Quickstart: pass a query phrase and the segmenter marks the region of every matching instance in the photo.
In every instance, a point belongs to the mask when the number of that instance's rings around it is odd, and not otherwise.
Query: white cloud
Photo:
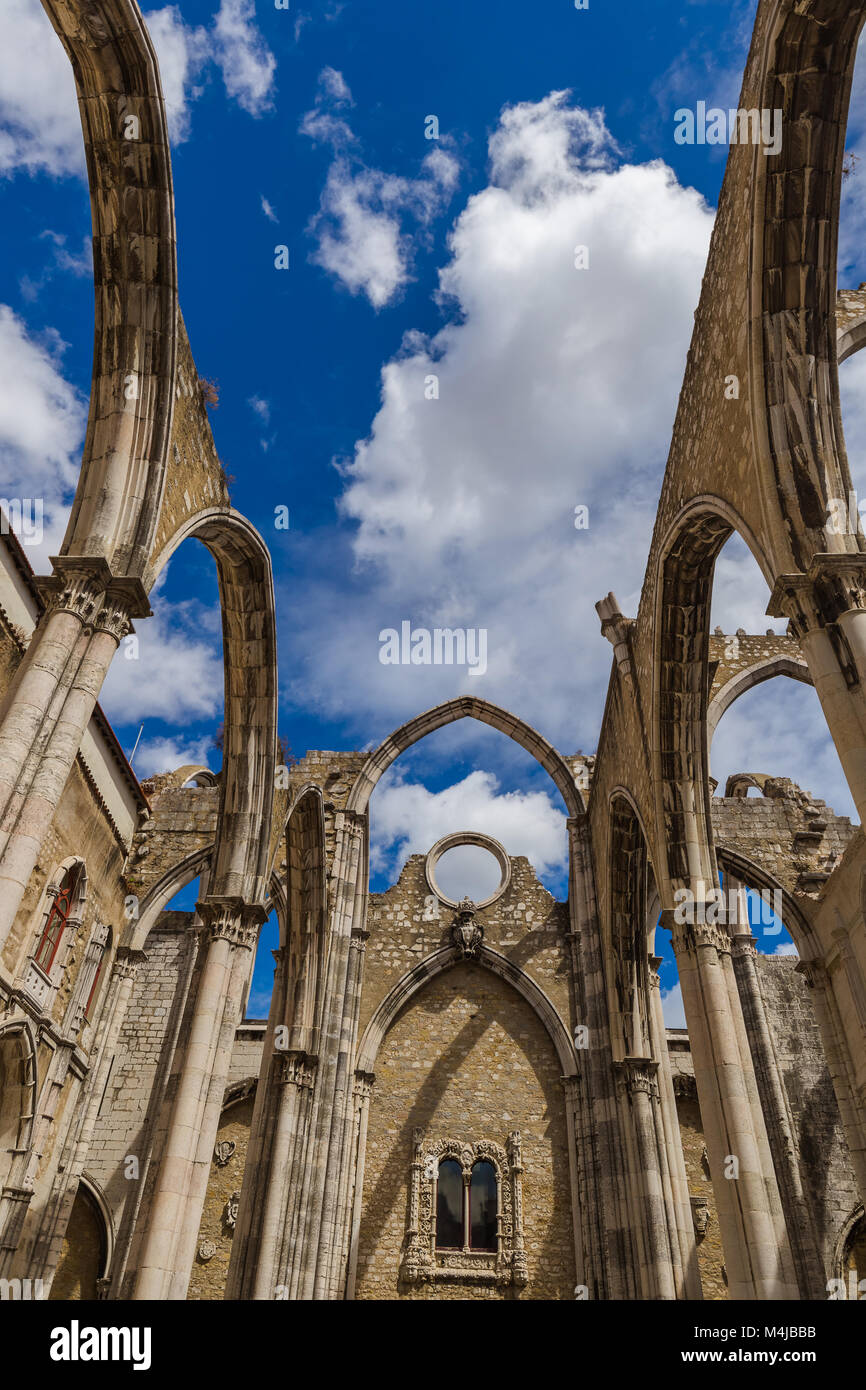
[[[71,174],[85,177],[84,149],[72,69],[63,48],[38,0],[5,0],[0,15],[0,176],[22,169],[30,174],[45,173],[57,177]]]
[[[414,243],[403,223],[414,222],[418,233],[444,208],[455,187],[459,171],[458,160],[442,145],[429,152],[423,161],[419,178],[407,179],[366,167],[352,149],[358,142],[348,123],[335,113],[354,103],[343,74],[327,66],[320,74],[314,108],[305,114],[299,130],[317,143],[330,145],[335,152],[320,202],[320,209],[307,228],[319,243],[311,259],[334,275],[353,294],[364,293],[376,309],[392,302],[411,277]]]
[[[221,0],[220,8],[215,19],[213,29],[217,57],[228,96],[252,115],[258,116],[271,107],[276,60],[256,27],[254,0]]]
[[[277,223],[279,220],[274,209],[268,200],[262,194],[261,199],[261,209],[267,219],[273,223]]]
[[[40,340],[8,306],[0,304],[0,473],[4,497],[42,501],[43,531],[41,543],[27,545],[27,555],[36,572],[48,572],[48,555],[57,553],[65,529],[68,510],[77,480],[86,421],[86,403],[62,374],[62,355],[65,346],[50,329]]]
[[[72,67],[38,0],[4,0],[0,23],[0,177],[20,169],[32,174],[86,176],[82,135]],[[271,107],[276,61],[256,26],[253,0],[224,0],[209,27],[186,25],[177,4],[144,13],[158,58],[172,144],[178,145],[189,137],[191,121],[190,105],[203,93],[210,64],[219,67],[228,97],[256,117]]]
[[[209,755],[213,755],[213,743],[211,738],[189,739],[166,737],[147,739],[142,737],[136,750],[132,765],[137,776],[141,781],[156,774],[175,770],[187,764],[209,765]]]
[[[469,200],[450,234],[450,259],[439,275],[445,326],[432,337],[411,332],[382,372],[380,409],[344,469],[341,515],[351,523],[352,607],[337,586],[312,582],[301,604],[281,594],[316,658],[297,677],[296,694],[359,724],[365,738],[458,693],[470,691],[513,709],[566,751],[595,743],[612,656],[592,604],[613,588],[628,615],[636,609],[713,218],[700,194],[680,186],[663,162],[618,165],[600,114],[579,110],[556,92],[541,102],[508,108],[491,140],[491,182]],[[489,673],[473,680],[452,667],[383,667],[378,660],[378,632],[405,619],[424,626],[484,627],[488,630]],[[574,529],[576,505],[590,506],[589,530]],[[575,269],[575,245],[590,247],[590,269]],[[438,399],[427,398],[426,382],[438,381]]]
[[[125,654],[136,648],[122,643],[109,669],[100,700],[112,721],[125,726],[137,721],[159,719],[175,724],[198,720],[214,721],[223,705],[223,671],[220,651],[216,642],[206,640],[206,625],[200,604],[190,601],[171,604],[154,592],[153,601],[154,616],[137,623],[138,657],[132,660]]]
[[[739,771],[789,777],[806,791],[823,800],[839,815],[847,815],[857,822],[856,811],[816,693],[812,687],[786,678],[776,678],[748,692],[725,713],[716,730],[711,749],[712,775],[719,780],[718,794],[723,795],[727,778]]]
[[[177,145],[189,138],[191,125],[190,105],[204,90],[198,81],[208,60],[210,46],[209,35],[203,27],[190,27],[185,24],[179,8],[175,5],[168,5],[162,9],[149,12],[144,15],[157,55],[172,145]]]
[[[254,412],[266,426],[270,420],[270,407],[269,402],[257,396],[252,396],[248,401],[249,405]]]
[[[500,792],[497,778],[489,772],[474,770],[459,782],[436,793],[419,783],[403,781],[395,768],[379,782],[371,808],[371,866],[374,872],[387,872],[394,877],[410,854],[426,853],[440,837],[457,830],[478,830],[500,841],[510,855],[526,855],[539,876],[563,872],[566,862],[566,818],[545,793],[520,791]],[[472,895],[475,878],[466,889]]]

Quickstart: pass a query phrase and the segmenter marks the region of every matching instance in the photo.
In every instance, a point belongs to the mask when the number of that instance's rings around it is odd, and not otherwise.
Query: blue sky
[[[626,613],[635,611],[726,151],[674,143],[674,110],[698,102],[735,106],[755,7],[739,3],[566,3],[424,6],[355,0],[282,10],[258,0],[186,0],[146,12],[159,57],[173,136],[181,304],[200,374],[220,383],[211,423],[237,506],[258,526],[272,550],[277,591],[282,733],[292,749],[369,747],[414,713],[468,690],[515,710],[565,752],[595,749],[611,659],[592,605],[612,588]],[[90,216],[78,120],[67,61],[37,0],[5,0],[0,29],[0,456],[6,493],[45,497],[46,537],[30,554],[38,571],[59,543],[80,460],[91,366]],[[399,761],[373,799],[374,887],[393,881],[401,861],[451,829],[484,829],[538,864],[552,892],[564,890],[562,807],[543,772],[501,735],[465,725],[442,731]],[[103,702],[128,753],[144,725],[135,765],[140,777],[192,759],[220,764],[211,740],[222,715],[220,639],[213,561],[191,541],[176,555],[153,601],[157,616],[140,625],[141,661],[113,667]],[[712,757],[716,777],[744,769],[787,774],[846,813],[852,806],[810,688],[776,682],[747,696],[721,723]],[[465,668],[381,664],[379,631],[402,623],[486,629],[489,669],[474,679]],[[763,632],[766,591],[756,567],[733,540],[718,565],[714,622]],[[857,231],[866,191],[866,165],[846,183],[840,282],[866,280]],[[855,357],[842,371],[846,425],[855,480],[866,439],[866,370]],[[858,68],[849,143],[861,147],[866,99]],[[589,270],[574,267],[575,245],[589,246]],[[589,529],[574,529],[576,505],[589,506]],[[290,269],[275,269],[275,247],[288,247]],[[289,530],[274,527],[277,507],[289,507]],[[423,393],[430,374],[438,376],[438,399]]]

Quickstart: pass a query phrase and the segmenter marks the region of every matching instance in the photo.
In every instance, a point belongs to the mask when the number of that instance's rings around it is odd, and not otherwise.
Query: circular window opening
[[[436,880],[443,894],[448,898],[457,902],[467,897],[476,903],[483,902],[495,894],[501,882],[501,869],[499,863],[487,849],[474,845],[462,845],[447,850],[436,863]]]
[[[430,888],[444,903],[456,907],[461,900],[468,897],[479,907],[487,906],[505,891],[510,880],[510,862],[504,848],[490,837],[476,832],[459,832],[444,837],[432,848],[427,857],[426,874]]]

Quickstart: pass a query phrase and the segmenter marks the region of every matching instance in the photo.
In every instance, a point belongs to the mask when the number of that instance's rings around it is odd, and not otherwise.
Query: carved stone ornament
[[[232,1230],[236,1227],[239,1207],[240,1191],[234,1191],[228,1199],[225,1206],[223,1217],[224,1222],[227,1227]]]
[[[198,1257],[201,1262],[205,1263],[211,1260],[216,1253],[217,1247],[215,1243],[210,1240],[204,1240],[199,1244],[198,1251]]]
[[[459,903],[451,928],[452,939],[462,959],[476,957],[483,940],[483,927],[476,919],[476,906],[469,898],[465,898]]]
[[[498,1287],[526,1285],[528,1279],[523,1230],[522,1166],[519,1130],[510,1134],[505,1149],[487,1139],[471,1143],[449,1138],[436,1140],[425,1137],[423,1130],[413,1131],[413,1157],[410,1170],[410,1204],[400,1277],[409,1284],[442,1281],[493,1285]],[[439,1164],[444,1159],[454,1159],[461,1165],[465,1184],[469,1182],[473,1165],[480,1160],[490,1161],[496,1171],[498,1195],[496,1251],[436,1250],[436,1196]]]
[[[711,1218],[706,1198],[693,1196],[690,1199],[691,1203],[694,1231],[697,1239],[701,1240],[705,1236],[709,1226]]]
[[[236,1142],[228,1140],[222,1140],[216,1144],[214,1151],[214,1159],[219,1167],[225,1167],[235,1152],[236,1148]]]

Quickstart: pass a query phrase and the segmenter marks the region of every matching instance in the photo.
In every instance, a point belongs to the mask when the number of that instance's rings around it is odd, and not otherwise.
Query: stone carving
[[[523,1229],[521,1140],[519,1131],[511,1131],[505,1149],[487,1139],[471,1143],[449,1138],[437,1140],[426,1139],[422,1129],[413,1130],[413,1157],[410,1170],[410,1202],[401,1278],[411,1284],[444,1280],[455,1282],[524,1286],[528,1279]],[[474,1163],[482,1159],[491,1162],[497,1174],[498,1202],[497,1251],[453,1250],[436,1250],[436,1191],[439,1163],[446,1158],[454,1158],[461,1165],[464,1183],[469,1184]]]
[[[228,1140],[222,1140],[216,1144],[214,1151],[214,1159],[219,1167],[225,1167],[236,1150],[236,1142]]]
[[[198,1250],[198,1258],[202,1263],[206,1263],[211,1260],[216,1253],[217,1247],[213,1241],[209,1240],[205,1240],[200,1243]]]
[[[476,957],[483,940],[484,931],[482,925],[476,919],[476,907],[470,898],[465,898],[459,903],[451,928],[452,939],[462,959]]]
[[[693,1224],[696,1238],[699,1242],[706,1235],[711,1219],[707,1201],[704,1197],[691,1196],[691,1201]]]
[[[225,1226],[232,1230],[236,1228],[239,1207],[240,1191],[234,1191],[228,1199],[226,1203],[223,1215],[223,1219]]]

